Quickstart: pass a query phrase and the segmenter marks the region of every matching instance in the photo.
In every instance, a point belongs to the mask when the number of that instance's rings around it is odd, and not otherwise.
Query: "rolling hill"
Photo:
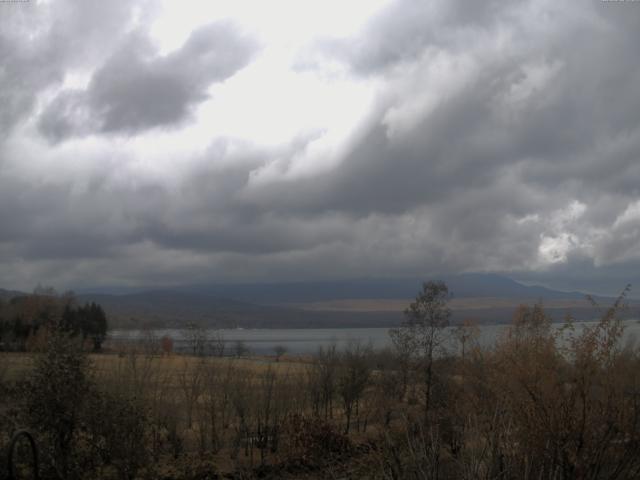
[[[414,279],[385,280],[366,279],[343,281],[229,285],[204,285],[157,289],[139,289],[130,293],[82,292],[77,296],[80,303],[95,302],[103,306],[113,327],[138,328],[143,326],[166,327],[179,327],[191,323],[228,328],[283,328],[393,326],[402,321],[403,311],[420,289],[422,281]],[[579,320],[594,319],[599,315],[581,292],[562,292],[538,286],[527,286],[503,276],[492,274],[467,274],[441,277],[448,284],[452,297],[453,321],[472,319],[480,323],[508,323],[519,304],[529,304],[542,301],[550,315],[559,321],[569,313]],[[627,315],[635,318],[640,317],[640,304],[633,301]],[[22,293],[0,289],[0,297],[9,298]],[[596,299],[603,305],[608,306],[614,299],[604,297]]]

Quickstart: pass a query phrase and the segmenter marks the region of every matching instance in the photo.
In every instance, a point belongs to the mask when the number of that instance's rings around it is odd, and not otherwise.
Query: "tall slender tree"
[[[449,325],[451,311],[448,307],[449,291],[445,283],[441,281],[428,281],[423,284],[422,290],[404,312],[405,320],[399,328],[390,330],[390,335],[395,346],[402,346],[403,350],[416,357],[423,373],[425,412],[425,423],[431,406],[434,377],[433,367],[435,352],[443,345],[445,328]]]

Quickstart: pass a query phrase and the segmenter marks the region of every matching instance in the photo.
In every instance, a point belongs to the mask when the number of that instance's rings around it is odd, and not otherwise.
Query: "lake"
[[[328,347],[335,345],[340,351],[348,346],[350,342],[359,342],[364,345],[370,344],[375,350],[391,346],[387,328],[328,328],[326,329],[229,329],[207,330],[207,336],[211,342],[220,333],[224,339],[228,353],[234,350],[237,342],[241,342],[252,354],[263,355],[272,355],[276,346],[283,346],[289,354],[309,354],[317,352],[319,347]],[[187,348],[186,329],[157,329],[152,331],[128,330],[114,330],[109,333],[109,338],[113,343],[139,340],[149,336],[158,339],[166,335],[174,340],[174,350],[183,351]],[[506,329],[508,325],[484,325],[478,327],[479,331],[478,343],[483,346],[491,346],[499,336]],[[640,337],[640,323],[636,320],[627,320],[623,323],[625,327],[623,343],[634,342]],[[593,322],[576,323],[576,327],[593,324]],[[554,324],[557,328],[562,324]],[[452,344],[449,348],[457,348]]]

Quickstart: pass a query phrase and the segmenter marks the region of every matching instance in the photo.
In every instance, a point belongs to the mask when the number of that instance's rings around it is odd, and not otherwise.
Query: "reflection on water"
[[[351,342],[359,342],[366,345],[370,344],[375,350],[391,346],[387,328],[353,328],[337,329],[225,329],[208,331],[208,338],[214,339],[217,333],[221,333],[228,347],[228,351],[241,341],[252,354],[273,354],[276,346],[283,346],[289,354],[306,354],[315,353],[319,347],[328,347],[334,345],[339,349],[343,349]],[[115,341],[136,340],[150,335],[158,339],[166,335],[173,339],[175,351],[185,350],[187,343],[185,336],[186,331],[178,329],[158,329],[153,331],[121,330],[115,330],[110,333],[109,338]],[[479,331],[478,344],[487,347],[493,345],[495,341],[507,327],[506,325],[486,325],[477,327]],[[625,325],[623,344],[635,343],[640,336],[640,323],[636,320],[626,320]],[[576,332],[585,325],[593,325],[594,321],[583,323],[576,323]],[[456,348],[452,341],[448,348]],[[557,329],[562,324],[554,324]]]

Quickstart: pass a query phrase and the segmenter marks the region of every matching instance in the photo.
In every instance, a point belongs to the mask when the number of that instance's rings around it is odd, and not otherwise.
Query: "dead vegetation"
[[[620,345],[622,329],[617,313],[624,307],[625,291],[594,326],[582,327],[567,321],[563,329],[554,328],[541,305],[519,307],[509,330],[490,348],[479,348],[472,325],[463,325],[455,332],[461,348],[455,353],[441,351],[447,316],[446,291],[439,285],[428,285],[407,312],[407,323],[394,333],[396,350],[379,352],[355,342],[344,351],[323,348],[308,363],[287,358],[235,358],[169,354],[161,348],[135,348],[115,354],[89,355],[62,331],[50,336],[42,353],[1,354],[0,442],[3,447],[18,425],[32,428],[42,451],[41,474],[43,478],[151,479],[264,478],[478,479],[635,479],[640,472],[640,351]]]

